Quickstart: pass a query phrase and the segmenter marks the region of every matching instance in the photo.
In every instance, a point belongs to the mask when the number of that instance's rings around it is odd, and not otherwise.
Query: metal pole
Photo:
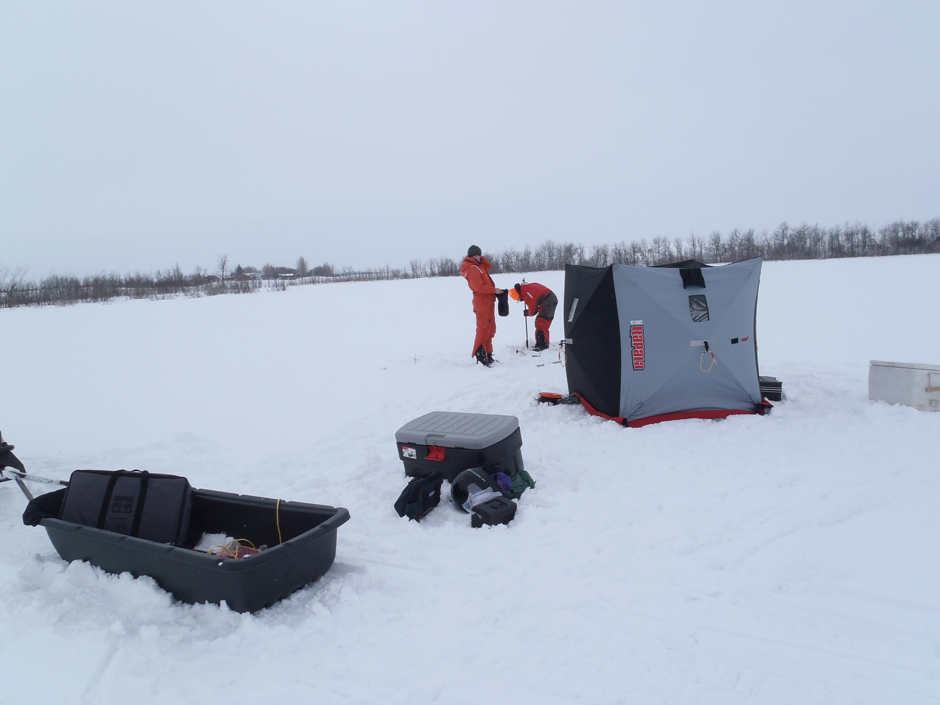
[[[26,497],[31,501],[34,497],[25,485],[24,481],[57,485],[68,487],[68,481],[57,480],[31,475],[8,467],[0,468],[0,481],[10,480],[14,480]]]
[[[523,312],[524,318],[526,319],[525,323],[526,327],[526,348],[529,349],[528,328],[528,316],[526,315],[527,309],[527,305],[524,299],[521,295],[521,289],[520,291],[520,302],[524,305]],[[526,279],[522,277],[521,284],[526,284]]]

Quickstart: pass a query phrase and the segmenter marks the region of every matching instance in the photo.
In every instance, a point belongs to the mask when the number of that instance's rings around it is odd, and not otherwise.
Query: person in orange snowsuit
[[[472,355],[480,363],[488,367],[494,362],[492,341],[496,331],[495,312],[496,296],[505,290],[496,287],[489,274],[491,264],[482,254],[481,248],[473,244],[468,250],[467,256],[463,261],[460,267],[461,274],[466,280],[473,293],[473,310],[476,316],[476,332]]]
[[[549,330],[558,302],[557,296],[546,286],[536,283],[522,283],[514,286],[509,293],[510,298],[524,303],[526,307],[523,313],[527,316],[536,316],[535,323],[535,329],[536,343],[532,350],[539,351],[549,348]]]

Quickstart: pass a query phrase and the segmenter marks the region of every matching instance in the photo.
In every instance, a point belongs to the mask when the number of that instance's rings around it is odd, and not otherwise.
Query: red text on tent
[[[645,366],[645,354],[644,331],[643,325],[631,325],[630,331],[631,335],[632,354],[633,370],[643,370]]]

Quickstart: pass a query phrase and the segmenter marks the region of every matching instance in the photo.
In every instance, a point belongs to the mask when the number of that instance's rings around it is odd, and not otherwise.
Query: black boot
[[[481,345],[475,352],[475,357],[477,362],[484,365],[484,366],[488,367],[492,364],[490,359],[488,359],[487,354]]]
[[[492,352],[488,353],[487,353],[486,357],[489,364],[494,364],[492,363],[497,362],[493,356]]]
[[[550,345],[546,342],[544,332],[540,330],[536,330],[536,343],[532,350],[541,351],[547,349]]]

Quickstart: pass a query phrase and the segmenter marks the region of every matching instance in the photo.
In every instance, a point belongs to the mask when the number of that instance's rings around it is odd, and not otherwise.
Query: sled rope
[[[278,533],[279,540],[279,544],[283,543],[281,530],[279,518],[279,508],[281,501],[279,497],[276,506],[276,521]]]
[[[242,538],[233,540],[222,546],[215,546],[206,552],[211,555],[217,555],[221,557],[236,558],[246,557],[248,555],[253,555],[260,552],[249,539]]]

